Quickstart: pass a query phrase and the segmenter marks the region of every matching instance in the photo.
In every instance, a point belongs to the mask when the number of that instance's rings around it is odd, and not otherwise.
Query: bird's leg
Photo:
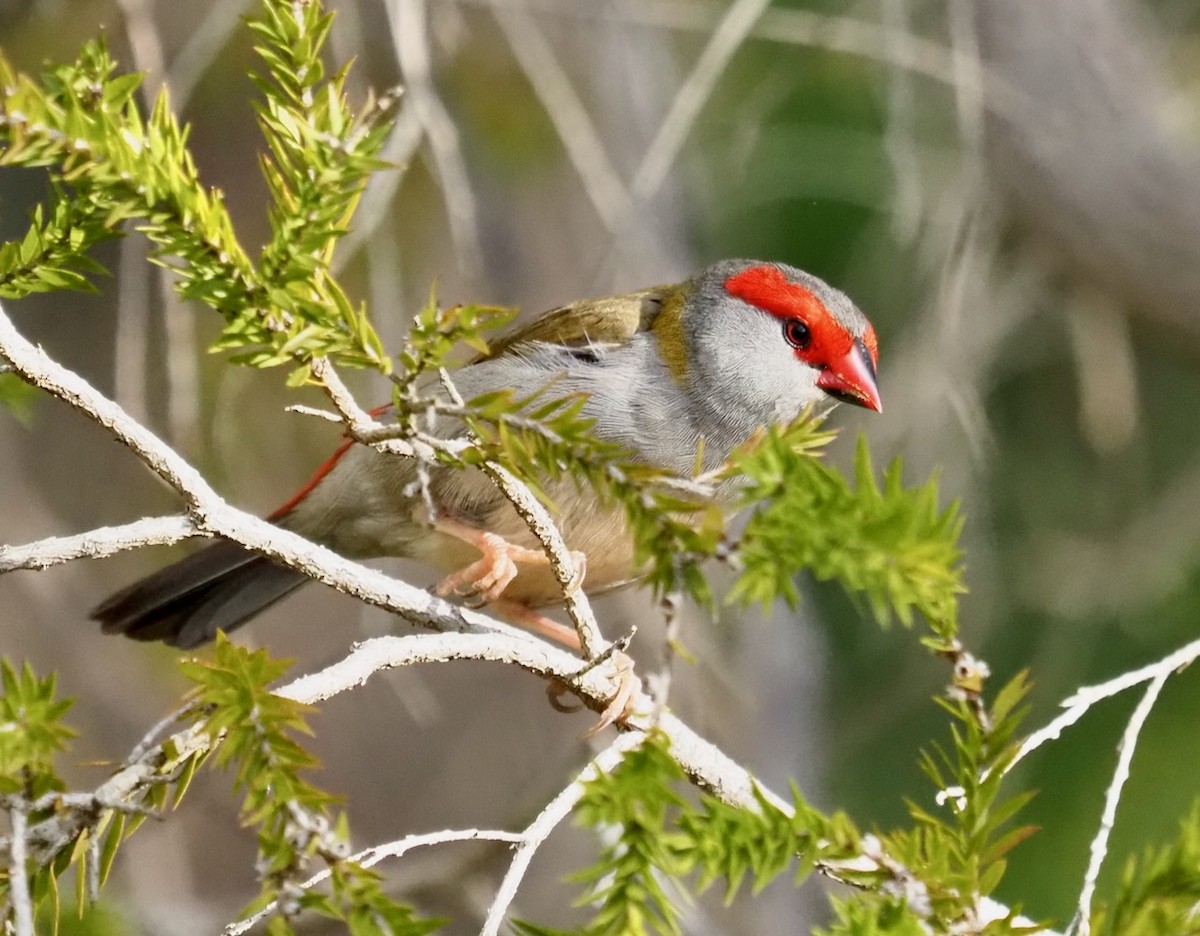
[[[552,619],[519,602],[500,598],[492,601],[489,606],[505,620],[547,637],[575,651],[580,650],[581,645],[578,635],[574,629]]]
[[[436,587],[437,594],[444,597],[454,593],[468,593],[510,622],[547,637],[575,651],[581,648],[579,637],[575,630],[552,619],[519,602],[504,599],[501,595],[518,573],[517,564],[544,565],[550,562],[545,552],[512,544],[500,536],[452,519],[438,518],[433,525],[435,529],[468,543],[481,551],[481,558],[443,579]],[[634,660],[618,648],[611,655],[618,674],[618,688],[596,723],[583,737],[590,737],[631,714],[631,704],[642,684],[634,672]],[[582,552],[571,552],[576,574],[567,589],[568,594],[581,587],[585,570],[586,558]]]
[[[434,529],[474,546],[482,554],[480,559],[443,579],[436,587],[437,594],[444,597],[454,593],[465,594],[475,598],[482,604],[494,604],[518,573],[517,564],[536,565],[548,565],[549,559],[543,550],[524,547],[512,544],[500,536],[452,519],[440,518],[433,523]],[[571,552],[576,574],[568,588],[569,593],[579,588],[582,583],[586,563],[584,553]]]
[[[634,660],[617,647],[610,655],[618,676],[618,685],[616,691],[601,714],[598,722],[582,736],[589,739],[610,725],[621,721],[632,713],[632,702],[641,688],[641,682],[634,672]],[[512,623],[548,637],[576,651],[580,649],[579,635],[572,629],[518,602],[500,598],[489,605],[502,617]],[[567,688],[561,682],[553,681],[548,690],[551,705],[558,711],[568,712],[577,710],[558,701]],[[595,662],[603,662],[604,655]]]

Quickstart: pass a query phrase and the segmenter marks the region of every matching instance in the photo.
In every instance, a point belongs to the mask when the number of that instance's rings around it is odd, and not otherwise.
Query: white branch
[[[510,502],[545,550],[552,570],[563,590],[564,606],[579,636],[581,650],[587,659],[595,659],[607,650],[609,645],[602,635],[587,597],[580,587],[579,573],[570,551],[557,525],[545,507],[525,484],[497,462],[487,461],[481,467]],[[311,362],[312,373],[323,385],[351,437],[382,452],[402,453],[436,465],[435,450],[440,449],[452,454],[467,443],[463,440],[439,440],[417,433],[412,438],[388,438],[389,434],[410,431],[405,427],[389,426],[378,421],[359,406],[328,359],[318,358]],[[443,382],[449,392],[457,397],[457,393],[447,375],[443,375]],[[310,414],[329,419],[329,414],[318,411]]]
[[[17,804],[10,809],[11,835],[9,846],[9,901],[12,908],[15,928],[15,936],[35,936],[32,905],[26,866],[27,811],[24,804]]]
[[[523,834],[494,830],[467,829],[463,830],[447,830],[442,832],[410,835],[399,840],[371,847],[351,856],[347,860],[368,869],[388,857],[400,857],[414,848],[453,842],[474,841],[491,841],[513,843],[521,843],[524,839]],[[272,902],[251,916],[228,926],[223,930],[223,936],[241,936],[276,911],[277,901]],[[301,889],[308,890],[331,877],[331,870],[325,869],[301,884]]]
[[[443,633],[382,637],[357,645],[345,660],[280,688],[280,695],[311,703],[362,684],[372,673],[395,666],[458,659],[492,660],[513,664],[566,686],[594,710],[603,710],[615,692],[621,675],[610,659],[597,666],[522,631],[437,598],[424,591],[363,566],[225,503],[187,462],[79,376],[62,367],[18,333],[0,307],[0,353],[21,377],[66,401],[105,427],[186,499],[197,530],[220,535],[265,554],[343,592]],[[173,735],[119,771],[92,794],[70,795],[68,808],[34,827],[24,839],[36,861],[50,860],[100,819],[105,809],[137,810],[148,785],[171,779],[172,769],[194,754],[211,749],[217,741],[194,727]],[[764,800],[790,816],[790,802],[761,787],[745,769],[669,712],[654,712],[653,700],[639,691],[631,703],[632,714],[620,728],[637,736],[655,728],[664,736],[669,753],[696,785],[729,804],[757,811]],[[361,412],[335,384],[331,397],[344,416]],[[393,440],[383,445],[413,446],[405,440]],[[886,875],[889,869],[862,857]],[[0,837],[0,850],[15,847]]]
[[[591,707],[603,707],[611,697],[618,675],[615,668],[591,667],[569,653],[523,632],[514,631],[515,638],[497,633],[443,634],[415,634],[374,638],[356,645],[347,657],[314,674],[304,676],[276,690],[280,695],[311,704],[360,686],[375,672],[420,662],[439,662],[452,659],[488,660],[515,664],[530,672],[568,684]],[[654,728],[666,736],[672,757],[698,786],[731,805],[757,810],[759,795],[789,816],[793,811],[789,801],[762,787],[746,770],[670,712],[660,713],[655,719],[639,714],[630,717],[624,729],[641,732]],[[633,711],[639,713],[653,710],[653,702],[641,692],[634,698]]]
[[[1105,798],[1105,804],[1100,827],[1090,846],[1090,858],[1079,900],[1076,918],[1070,931],[1077,936],[1089,936],[1091,909],[1096,885],[1108,848],[1108,840],[1115,822],[1117,810],[1141,731],[1171,672],[1163,671],[1156,675],[1129,720],[1120,744],[1118,762]]]
[[[535,853],[557,826],[568,817],[586,791],[586,785],[603,774],[611,772],[628,753],[640,745],[645,738],[641,733],[633,733],[620,737],[591,761],[570,784],[553,799],[524,831],[521,842],[499,887],[479,936],[498,936],[504,918],[515,897],[518,888]]]
[[[1045,726],[1027,737],[1009,767],[1009,771],[1022,759],[1048,741],[1057,740],[1063,730],[1076,723],[1097,703],[1143,683],[1167,677],[1195,661],[1200,655],[1200,639],[1191,642],[1156,662],[1121,675],[1104,683],[1079,689],[1061,704],[1066,710]]]
[[[20,335],[0,307],[0,353],[23,378],[67,402],[108,429],[186,500],[198,531],[220,535],[269,556],[339,590],[426,627],[442,630],[501,633],[532,640],[527,633],[447,602],[413,586],[346,559],[329,550],[226,503],[186,461],[118,406],[74,373],[62,367]]]
[[[148,518],[119,526],[99,528],[71,536],[51,537],[18,546],[0,545],[0,574],[20,569],[41,569],[82,558],[103,558],[120,552],[151,545],[168,545],[203,534],[189,516],[178,515]]]

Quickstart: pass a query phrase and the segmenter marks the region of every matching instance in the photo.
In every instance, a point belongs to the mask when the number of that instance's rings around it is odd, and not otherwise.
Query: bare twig
[[[1141,731],[1171,672],[1163,671],[1155,676],[1128,722],[1120,744],[1118,762],[1106,796],[1100,827],[1090,846],[1090,857],[1078,904],[1077,914],[1069,931],[1073,936],[1089,936],[1091,909],[1096,885],[1108,848],[1108,840],[1115,822],[1116,813]]]
[[[461,659],[502,661],[568,686],[591,708],[604,710],[622,677],[617,665],[594,666],[525,632],[447,603],[413,587],[358,564],[226,504],[186,462],[111,401],[22,337],[0,308],[0,356],[8,359],[22,378],[58,396],[104,426],[185,498],[198,529],[218,534],[263,553],[353,596],[443,633],[378,638],[357,646],[343,661],[279,689],[280,695],[311,703],[362,684],[373,673],[396,666]],[[92,793],[58,795],[64,807],[29,831],[25,839],[31,858],[40,863],[48,862],[101,821],[107,810],[144,811],[141,802],[149,786],[171,780],[190,758],[207,753],[219,740],[191,727],[168,738],[120,770]],[[762,787],[738,764],[668,711],[654,715],[633,714],[619,727],[639,735],[652,728],[662,733],[670,754],[696,785],[728,803],[757,811],[764,802],[790,815],[790,803]],[[335,385],[330,397],[349,423],[360,417],[357,405]],[[629,707],[635,714],[652,710],[652,701],[639,691]],[[863,862],[890,876],[891,870],[864,854]],[[0,853],[15,845],[0,837]]]
[[[474,841],[489,841],[513,843],[521,843],[524,839],[523,834],[492,830],[468,829],[464,830],[449,830],[433,833],[409,835],[399,840],[371,847],[351,856],[347,860],[368,869],[389,857],[400,857],[414,848],[455,842]],[[240,936],[274,913],[277,906],[277,900],[272,902],[251,916],[228,926],[223,930],[223,936]],[[308,890],[328,879],[333,872],[326,868],[301,884],[301,889]]]
[[[12,908],[16,936],[34,936],[33,911],[26,866],[27,856],[27,806],[23,803],[13,803],[9,810],[11,829],[9,845],[9,902]]]
[[[481,466],[526,523],[546,552],[551,568],[563,590],[565,607],[580,639],[580,646],[586,658],[593,659],[603,652],[607,647],[587,598],[579,586],[579,572],[560,531],[547,510],[527,486],[501,465],[490,461]],[[434,464],[433,452],[439,448],[451,452],[465,443],[461,440],[442,440],[420,433],[414,433],[409,426],[389,426],[381,424],[359,406],[329,361],[319,358],[311,363],[313,373],[322,383],[352,438],[385,451],[398,451],[393,443],[400,442],[408,447],[401,452]],[[443,384],[451,397],[458,397],[448,375],[443,374]],[[465,412],[460,400],[455,400],[454,413]],[[389,438],[393,432],[401,438]]]
[[[581,571],[574,560],[560,531],[543,504],[536,498],[528,487],[502,466],[493,462],[484,462],[483,469],[510,502],[542,546],[549,559],[550,566],[563,591],[565,608],[579,637],[581,650],[587,659],[595,659],[610,646],[601,633],[588,599],[581,586]]]
[[[120,552],[151,545],[167,545],[202,534],[190,517],[181,515],[147,518],[120,526],[94,529],[74,536],[51,537],[19,546],[0,545],[0,574],[19,569],[41,569],[82,558],[103,558]]]
[[[432,596],[427,592],[346,559],[299,536],[227,504],[187,462],[118,406],[74,373],[62,367],[18,333],[0,307],[0,354],[8,359],[22,378],[57,396],[105,427],[185,499],[198,531],[226,537],[302,571],[316,579],[374,605],[402,615],[415,623],[440,629],[524,634],[518,630]]]
[[[620,737],[593,759],[566,788],[553,798],[523,833],[521,842],[489,908],[480,936],[498,936],[505,916],[515,897],[520,884],[536,851],[573,810],[586,791],[586,785],[603,774],[611,772],[627,754],[640,745],[645,738],[640,732]]]
[[[1066,710],[1042,728],[1029,735],[1008,767],[1009,771],[1028,755],[1048,741],[1056,740],[1064,730],[1077,722],[1097,703],[1141,684],[1168,677],[1200,658],[1200,639],[1189,643],[1158,661],[1135,670],[1130,671],[1104,683],[1079,689],[1061,704]]]

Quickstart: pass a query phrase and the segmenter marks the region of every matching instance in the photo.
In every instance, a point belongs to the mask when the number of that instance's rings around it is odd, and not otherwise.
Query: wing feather
[[[662,306],[664,287],[653,287],[624,295],[579,301],[553,310],[489,342],[489,353],[477,357],[471,363],[495,358],[505,354],[518,345],[537,342],[566,346],[578,346],[590,344],[625,344],[637,334],[651,327]]]

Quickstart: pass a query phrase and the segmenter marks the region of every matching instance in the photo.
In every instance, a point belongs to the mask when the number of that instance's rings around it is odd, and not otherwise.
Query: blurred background
[[[338,257],[352,294],[363,299],[392,348],[434,281],[442,300],[514,304],[532,312],[573,298],[679,279],[720,256],[778,258],[817,273],[851,294],[878,327],[884,415],[837,411],[842,464],[862,430],[880,462],[900,454],[913,481],[940,468],[944,497],[963,500],[969,593],[962,606],[963,640],[992,664],[994,687],[1027,666],[1035,683],[1031,729],[1074,689],[1152,661],[1196,635],[1200,604],[1200,7],[1186,0],[893,0],[717,3],[686,0],[364,0],[337,3],[332,56],[356,60],[350,91],[406,86],[387,157],[399,167],[376,177]],[[819,804],[844,807],[864,826],[904,821],[906,796],[932,809],[933,791],[916,768],[916,749],[945,737],[945,718],[930,701],[948,677],[907,632],[881,630],[834,588],[807,588],[801,611],[690,620],[684,640],[699,662],[680,666],[672,701],[684,716],[778,790],[792,777]],[[315,715],[322,784],[347,796],[356,847],[451,826],[522,828],[587,757],[586,717],[553,714],[538,681],[497,666],[461,663],[382,676]],[[56,295],[10,304],[20,328],[171,441],[236,504],[266,511],[306,478],[336,440],[331,427],[281,410],[296,399],[279,372],[234,369],[206,351],[220,324],[210,310],[181,306],[135,236],[99,252],[110,273],[94,296]],[[223,190],[250,251],[267,235],[249,69],[255,65],[242,19],[254,0],[0,0],[0,47],[23,70],[68,57],[101,30],[125,67],[148,73],[147,92],[168,84],[206,181]],[[90,787],[170,708],[184,689],[169,650],[99,636],[85,612],[112,589],[166,561],[171,550],[150,551],[0,579],[0,653],[58,672],[82,737],[67,766],[73,782]],[[123,449],[64,405],[36,398],[22,421],[0,412],[0,542],[17,543],[177,509],[176,501]],[[255,893],[253,836],[238,827],[227,776],[205,771],[172,821],[140,831],[119,861],[108,896],[127,933],[186,934],[217,931]],[[1070,918],[1133,696],[1108,702],[1027,763],[1014,782],[1041,791],[1025,816],[1043,831],[1014,854],[999,897],[1036,917]],[[1188,672],[1171,681],[1142,738],[1100,893],[1132,849],[1169,839],[1197,793],[1200,678]],[[311,669],[339,658],[354,639],[408,626],[313,585],[239,634]],[[452,934],[476,932],[508,857],[500,846],[447,845],[388,867],[398,890],[428,912],[454,915]],[[708,899],[691,911],[689,934],[799,932],[823,920],[825,898],[784,881],[727,909]],[[564,928],[583,920],[561,875],[591,855],[588,835],[563,828],[536,860],[516,903],[521,916]],[[644,595],[629,593],[598,604],[609,637],[643,624],[634,651],[655,659],[657,615]],[[16,237],[45,187],[38,172],[0,171],[0,235]],[[426,585],[431,573],[401,566],[399,573]],[[363,402],[387,390],[359,379]]]

